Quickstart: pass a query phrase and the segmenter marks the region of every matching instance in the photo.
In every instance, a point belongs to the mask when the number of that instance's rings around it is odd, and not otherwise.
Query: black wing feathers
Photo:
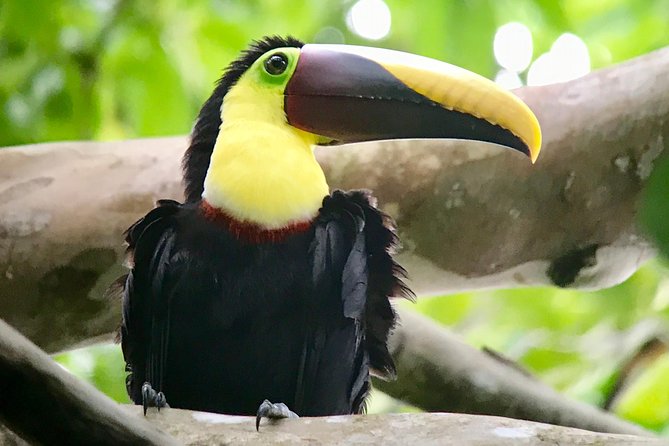
[[[371,198],[366,191],[336,192],[325,198],[316,223],[311,252],[314,288],[312,311],[308,311],[305,323],[308,332],[303,355],[303,368],[298,385],[298,401],[303,401],[307,413],[314,415],[329,413],[327,408],[309,406],[324,401],[334,403],[329,395],[326,374],[342,377],[349,376],[347,392],[340,392],[330,389],[331,394],[348,394],[349,412],[364,412],[364,401],[369,389],[369,366],[388,379],[393,378],[395,373],[394,365],[386,346],[388,335],[395,322],[395,314],[388,299],[395,293],[403,294],[406,288],[401,279],[403,272],[389,256],[395,242],[395,236],[387,218],[373,206]]]
[[[364,315],[365,304],[367,296],[368,280],[368,269],[365,233],[361,230],[355,235],[355,239],[342,273],[342,288],[343,310],[345,317],[361,321]]]
[[[389,297],[402,297],[413,299],[414,295],[402,280],[406,275],[406,271],[394,261],[391,255],[398,244],[398,241],[392,219],[375,207],[375,200],[367,190],[358,190],[348,193],[349,199],[358,205],[364,213],[368,276],[367,289],[367,296],[365,308],[365,342],[369,357],[370,365],[374,374],[383,379],[391,380],[396,378],[396,370],[387,346],[388,337],[396,322],[396,315],[389,301]]]
[[[155,389],[163,390],[163,376],[167,354],[169,333],[169,317],[170,307],[169,296],[170,285],[166,274],[174,246],[174,231],[170,228],[166,228],[159,239],[155,252],[150,264],[151,286],[150,300],[151,314],[151,331],[149,347],[149,362],[146,367],[146,381],[150,382]]]
[[[160,200],[154,209],[128,229],[125,236],[128,247],[129,262],[132,268],[126,280],[123,307],[123,317],[121,329],[122,348],[126,362],[132,365],[131,375],[127,379],[128,392],[135,401],[141,397],[140,388],[144,381],[150,381],[158,391],[161,387],[166,357],[169,328],[169,300],[164,290],[168,289],[170,279],[165,275],[174,246],[174,232],[171,226],[173,222],[172,216],[180,209],[180,203],[170,200]]]
[[[342,275],[351,246],[350,227],[347,232],[347,221],[335,216],[321,215],[314,231],[314,237],[310,250],[312,273],[313,291],[305,304],[306,309],[304,323],[305,333],[301,364],[296,391],[295,408],[298,414],[314,416],[329,414],[350,413],[351,402],[347,392],[339,387],[347,386],[346,377],[350,375],[355,358],[358,353],[356,344],[357,336],[355,321],[347,320],[342,313]]]

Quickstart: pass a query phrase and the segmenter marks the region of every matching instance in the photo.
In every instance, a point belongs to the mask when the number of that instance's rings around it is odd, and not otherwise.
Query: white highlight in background
[[[590,72],[590,58],[587,46],[583,40],[574,34],[566,33],[560,36],[553,44],[550,51],[539,56],[531,65],[528,73],[527,80],[527,85],[544,85],[569,81],[582,76]]]
[[[524,71],[529,66],[532,59],[533,49],[533,42],[531,33],[528,27],[518,22],[512,22],[499,27],[495,33],[493,45],[495,59],[500,66],[509,71],[518,73]]]
[[[504,69],[501,69],[497,74],[494,80],[497,84],[506,89],[513,89],[521,87],[523,83],[518,73]]]
[[[346,20],[347,25],[352,32],[366,39],[373,40],[378,40],[384,38],[389,34],[391,26],[391,13],[389,8],[383,0],[359,0],[352,6],[347,15]]]

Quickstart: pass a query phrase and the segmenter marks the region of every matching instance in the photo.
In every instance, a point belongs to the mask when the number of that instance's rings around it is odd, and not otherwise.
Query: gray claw
[[[156,407],[160,412],[160,409],[166,407],[170,407],[166,400],[165,396],[161,390],[161,392],[157,392],[154,390],[149,382],[145,382],[142,386],[141,392],[142,391],[143,410],[145,417],[148,407]]]
[[[299,416],[288,408],[284,403],[272,403],[268,400],[266,398],[259,407],[257,412],[256,423],[256,430],[259,431],[259,426],[262,418],[274,419],[295,418],[299,418]]]

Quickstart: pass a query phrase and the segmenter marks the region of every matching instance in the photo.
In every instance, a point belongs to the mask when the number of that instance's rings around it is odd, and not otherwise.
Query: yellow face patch
[[[299,54],[299,48],[281,48],[267,53],[254,63],[225,96],[221,111],[222,123],[205,181],[203,197],[213,206],[222,209],[240,221],[249,221],[271,229],[281,228],[291,223],[312,219],[316,214],[323,198],[329,191],[324,175],[314,156],[312,147],[319,140],[317,136],[297,129],[287,124],[283,106],[285,85],[294,70]]]

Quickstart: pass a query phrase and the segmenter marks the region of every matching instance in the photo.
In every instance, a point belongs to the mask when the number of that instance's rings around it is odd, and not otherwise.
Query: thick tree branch
[[[666,444],[666,440],[648,437],[595,433],[587,431],[505,418],[471,415],[437,413],[427,414],[393,414],[358,416],[340,416],[286,420],[274,424],[262,423],[259,434],[255,432],[254,420],[249,417],[239,417],[171,409],[163,413],[150,415],[150,421],[186,444],[227,444],[242,445],[273,444],[288,445],[301,444],[360,445],[381,444],[385,446],[403,446],[410,442],[419,445],[459,446],[464,445],[515,446],[519,445],[536,446],[564,444],[621,446],[658,445]],[[140,408],[132,407],[133,412],[140,417]]]
[[[61,368],[47,355],[0,319],[0,420],[25,439],[41,444],[77,444],[116,445],[122,444],[143,445],[174,445],[178,443],[140,418],[130,416],[120,407],[90,385],[76,378]]]
[[[574,427],[601,432],[621,433],[642,435],[645,431],[602,410],[586,404],[568,399],[551,388],[533,378],[512,364],[494,356],[474,349],[432,321],[410,311],[400,311],[402,327],[391,339],[391,352],[397,363],[399,380],[395,382],[374,381],[374,386],[398,399],[410,402],[429,412],[451,412],[502,416]]]

